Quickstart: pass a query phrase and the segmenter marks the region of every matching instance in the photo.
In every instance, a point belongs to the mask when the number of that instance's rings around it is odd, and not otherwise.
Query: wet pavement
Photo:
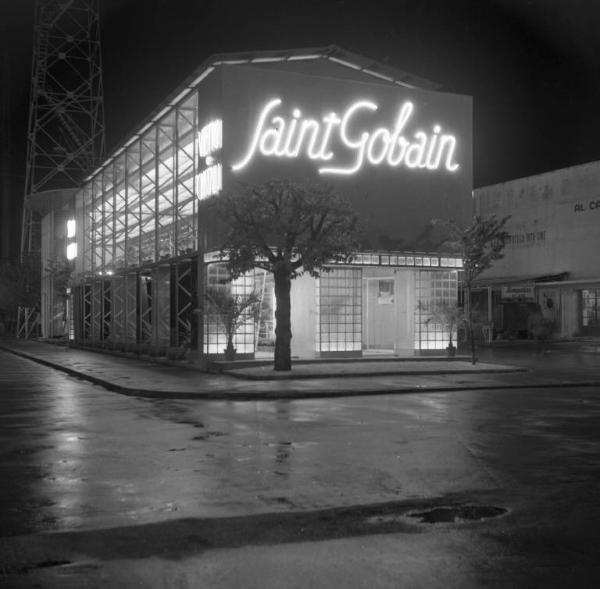
[[[460,390],[459,375],[422,376],[424,381],[446,379],[455,387],[451,391],[333,398],[259,400],[206,400],[125,396],[0,350],[0,587],[565,587],[600,586],[600,387],[593,385],[599,357],[555,351],[539,354],[521,351],[501,351],[503,362],[517,361],[528,373],[473,375],[477,379],[546,378],[553,387]],[[411,516],[452,508],[458,519],[429,524]],[[503,516],[472,520],[462,516],[475,508],[496,507],[508,510]],[[589,386],[555,386],[573,377]],[[257,386],[252,382],[230,379],[242,386]]]
[[[284,380],[273,380],[274,372],[269,366],[256,365],[230,369],[226,374],[212,374],[193,369],[190,363],[165,363],[83,349],[76,349],[34,341],[0,339],[1,348],[119,393],[150,398],[245,400],[336,397],[341,396],[429,391],[476,390],[519,387],[585,386],[600,387],[600,354],[581,353],[578,346],[560,345],[543,351],[531,346],[478,350],[479,361],[474,366],[466,356],[457,359],[437,358],[402,358],[372,361],[320,362],[308,364],[296,363]]]

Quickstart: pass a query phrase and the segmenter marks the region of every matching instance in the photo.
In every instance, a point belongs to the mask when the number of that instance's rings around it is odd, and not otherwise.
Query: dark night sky
[[[206,57],[217,52],[291,48],[335,44],[440,83],[443,90],[474,96],[474,181],[475,187],[600,159],[600,118],[596,106],[600,101],[600,5],[596,0],[405,0],[354,2],[347,0],[228,1],[224,0],[100,0],[103,54],[107,147],[112,150],[150,111]],[[0,0],[0,23],[7,25],[11,73],[13,168],[16,183],[23,172],[33,24],[33,0]]]

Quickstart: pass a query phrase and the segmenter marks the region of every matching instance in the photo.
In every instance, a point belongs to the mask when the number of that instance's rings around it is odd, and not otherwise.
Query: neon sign
[[[77,252],[76,231],[76,223],[75,219],[68,219],[66,225],[66,235],[67,239],[66,254],[67,260],[74,260],[77,256]]]
[[[217,163],[215,153],[222,148],[223,143],[222,134],[222,119],[216,119],[204,126],[198,133],[197,139],[198,143],[198,153],[200,158],[199,167],[204,166],[204,168],[198,175],[198,198],[201,200],[218,193],[222,188],[222,167],[221,163]]]
[[[312,160],[332,163],[318,168],[319,174],[332,174],[349,175],[356,173],[366,164],[377,166],[383,164],[393,167],[403,166],[410,169],[443,170],[454,173],[460,166],[455,162],[456,136],[449,134],[443,134],[441,126],[434,124],[430,133],[418,128],[411,136],[404,134],[414,111],[413,103],[405,100],[392,127],[365,128],[364,117],[378,110],[378,104],[368,100],[362,100],[352,103],[341,116],[332,111],[318,120],[304,117],[298,108],[293,109],[291,118],[285,118],[278,110],[282,103],[282,99],[276,98],[266,103],[260,113],[244,157],[232,166],[232,171],[239,171],[248,165],[257,153],[267,157],[293,158],[305,156]],[[348,165],[332,165],[338,159],[332,145],[336,141],[352,154],[352,162]]]

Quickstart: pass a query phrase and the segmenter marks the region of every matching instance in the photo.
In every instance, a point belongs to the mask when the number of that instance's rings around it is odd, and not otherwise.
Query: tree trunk
[[[276,302],[275,321],[276,319],[275,336],[275,347],[274,370],[279,371],[287,371],[291,370],[291,306],[290,302],[291,280],[288,272],[284,270],[274,272],[274,286]]]
[[[235,360],[236,352],[236,348],[234,348],[233,343],[233,332],[230,336],[229,334],[228,337],[227,345],[224,351],[225,359],[225,360],[230,361],[231,361]]]
[[[467,286],[467,292],[468,312],[469,334],[472,360],[472,364],[475,365],[477,361],[475,354],[475,344],[473,324],[472,311],[471,289],[470,286]]]

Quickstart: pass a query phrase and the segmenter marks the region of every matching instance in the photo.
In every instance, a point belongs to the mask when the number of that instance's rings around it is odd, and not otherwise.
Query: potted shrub
[[[217,288],[213,287],[208,289],[205,295],[210,307],[210,311],[216,316],[226,332],[227,345],[224,351],[226,361],[235,359],[236,350],[233,345],[233,339],[237,330],[247,316],[248,311],[254,312],[260,300],[258,294],[254,291],[248,294],[237,295],[231,293],[230,289]]]
[[[441,326],[444,333],[448,335],[449,345],[445,348],[449,357],[455,356],[457,349],[453,341],[453,335],[459,325],[465,321],[463,309],[454,304],[444,303],[438,303],[424,309],[429,315],[425,324],[433,323]]]

